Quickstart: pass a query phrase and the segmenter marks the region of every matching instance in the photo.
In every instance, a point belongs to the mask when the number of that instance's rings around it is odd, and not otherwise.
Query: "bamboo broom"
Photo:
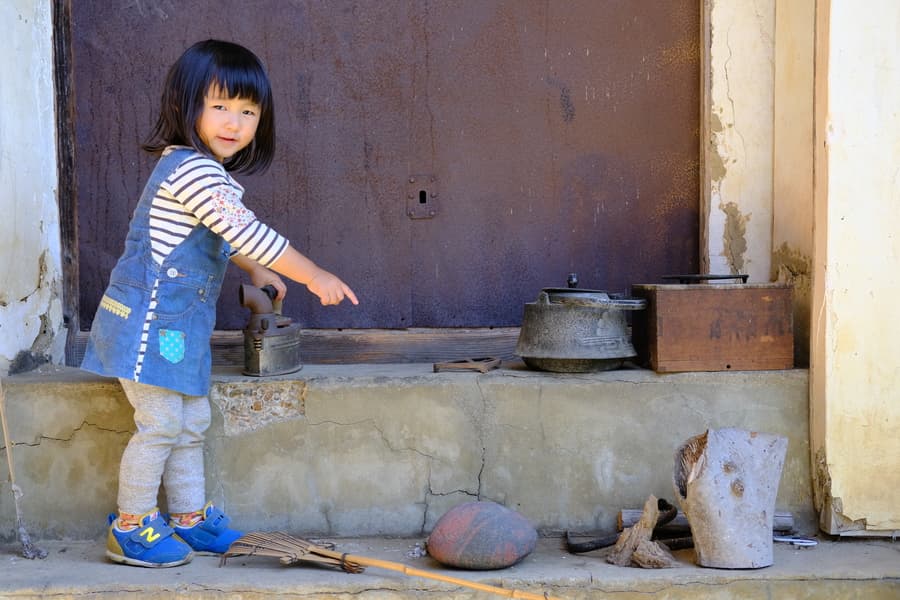
[[[234,542],[222,556],[221,564],[225,564],[226,558],[240,556],[270,556],[279,558],[281,563],[287,565],[294,564],[305,560],[342,568],[349,573],[360,573],[368,566],[399,572],[406,575],[427,578],[511,598],[527,600],[559,600],[545,593],[540,595],[522,591],[502,588],[414,568],[401,563],[353,555],[332,550],[282,532],[257,532],[246,534]]]

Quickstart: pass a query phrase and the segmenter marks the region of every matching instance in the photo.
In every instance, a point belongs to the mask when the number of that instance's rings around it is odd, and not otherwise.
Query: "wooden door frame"
[[[57,150],[58,200],[62,261],[63,297],[63,318],[66,329],[65,364],[69,366],[79,366],[80,360],[74,361],[79,343],[78,336],[80,332],[79,301],[79,278],[77,176],[75,165],[75,107],[73,77],[71,23],[71,0],[53,0],[52,7],[53,51],[56,119],[57,130],[56,143]]]

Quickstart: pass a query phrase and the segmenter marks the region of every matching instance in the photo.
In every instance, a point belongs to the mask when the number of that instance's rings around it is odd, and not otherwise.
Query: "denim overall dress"
[[[215,309],[231,249],[225,240],[200,223],[159,265],[152,259],[149,220],[152,201],[162,183],[195,150],[187,148],[179,148],[160,158],[147,183],[132,217],[123,253],[110,275],[109,283],[96,313],[81,368],[98,374],[121,378],[170,389],[189,395],[201,396],[208,394],[211,368],[210,340],[215,323]]]

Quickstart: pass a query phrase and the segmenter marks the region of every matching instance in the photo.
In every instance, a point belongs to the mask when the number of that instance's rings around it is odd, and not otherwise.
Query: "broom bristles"
[[[287,565],[293,564],[304,560],[341,568],[350,573],[361,573],[365,569],[360,565],[342,559],[339,554],[325,547],[318,546],[306,540],[292,536],[283,532],[254,532],[248,533],[237,539],[222,556],[222,565],[228,557],[243,556],[263,556],[279,558],[281,563]]]

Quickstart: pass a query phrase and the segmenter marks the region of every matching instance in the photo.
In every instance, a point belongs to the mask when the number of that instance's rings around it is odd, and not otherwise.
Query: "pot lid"
[[[543,288],[540,295],[546,295],[548,303],[630,310],[637,310],[645,308],[647,302],[643,299],[634,299],[626,298],[621,294],[612,294],[605,291],[577,288]]]
[[[613,297],[605,291],[576,288],[544,288],[540,291],[547,294],[550,302],[576,302],[580,300],[589,302],[606,301]]]

